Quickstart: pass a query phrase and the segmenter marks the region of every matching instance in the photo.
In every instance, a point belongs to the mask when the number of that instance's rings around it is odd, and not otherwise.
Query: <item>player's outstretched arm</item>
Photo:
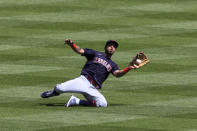
[[[113,74],[114,76],[119,77],[123,76],[132,69],[134,69],[136,68],[130,65],[129,66],[121,70],[117,70],[113,72]]]
[[[132,69],[137,69],[143,66],[149,62],[149,60],[147,56],[142,52],[139,52],[131,61],[129,64],[130,65],[122,70],[117,70],[113,72],[113,75],[117,77],[120,77],[124,75]]]
[[[70,39],[66,39],[65,42],[65,44],[69,45],[76,53],[83,55],[84,53],[84,49],[82,49],[78,46]]]

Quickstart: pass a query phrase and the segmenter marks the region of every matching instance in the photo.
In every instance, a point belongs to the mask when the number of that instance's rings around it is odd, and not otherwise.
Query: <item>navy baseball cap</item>
[[[105,48],[110,44],[112,44],[116,47],[114,48],[118,48],[118,42],[117,42],[113,40],[108,40],[106,43]]]

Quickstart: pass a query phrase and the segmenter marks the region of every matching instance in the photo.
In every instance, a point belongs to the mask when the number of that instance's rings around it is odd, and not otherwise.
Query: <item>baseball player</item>
[[[105,98],[98,90],[102,88],[102,83],[107,79],[110,73],[116,77],[120,77],[124,75],[125,75],[129,70],[137,68],[130,63],[129,66],[123,69],[122,70],[118,68],[117,64],[111,60],[112,55],[113,55],[118,47],[118,43],[116,41],[112,40],[108,40],[104,48],[104,52],[94,51],[96,50],[86,48],[82,49],[77,45],[70,39],[66,39],[64,44],[68,44],[74,51],[82,56],[84,56],[88,59],[84,66],[81,72],[80,76],[72,80],[70,80],[60,84],[57,84],[54,89],[50,91],[46,91],[41,94],[42,99],[43,98],[47,98],[60,95],[60,94],[65,93],[79,93],[83,95],[86,99],[87,100],[82,100],[72,95],[68,101],[64,106],[69,107],[79,105],[88,106],[103,107],[107,107],[107,102]]]

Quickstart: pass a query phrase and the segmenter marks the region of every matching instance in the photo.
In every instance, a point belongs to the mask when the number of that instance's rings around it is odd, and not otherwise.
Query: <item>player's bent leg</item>
[[[79,104],[82,105],[88,106],[103,107],[107,107],[107,102],[105,98],[101,93],[96,90],[97,93],[95,93],[94,92],[95,96],[87,95],[89,94],[84,94],[84,97],[89,101],[80,100]]]
[[[75,87],[74,89],[74,87],[78,81],[75,81],[78,79],[73,79],[75,80],[72,80],[59,84],[56,85],[54,89],[55,90],[50,91],[46,91],[41,94],[42,99],[43,98],[47,98],[60,95],[62,93],[69,92],[73,92],[77,91]]]
[[[86,86],[82,78],[80,77],[82,76],[79,77],[72,80],[70,80],[60,84],[57,84],[55,89],[54,90],[59,93],[69,93],[67,92],[72,93],[83,93],[84,91],[85,89],[86,91]]]
[[[91,100],[93,101],[88,100],[90,101],[84,100],[80,100],[78,105],[87,106],[100,107],[107,107],[107,102],[105,101]]]
[[[83,94],[84,96],[87,100],[81,100],[78,98],[72,95],[68,101],[65,105],[67,107],[75,106],[79,105],[84,106],[101,107],[107,107],[107,103],[106,99],[102,96],[103,97],[97,97],[91,96],[87,94]]]
[[[106,101],[104,97],[104,99],[102,98],[97,98],[96,101],[96,106],[99,107],[107,107],[107,101]]]

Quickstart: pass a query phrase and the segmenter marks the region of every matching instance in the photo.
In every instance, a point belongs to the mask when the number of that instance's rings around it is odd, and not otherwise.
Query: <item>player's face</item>
[[[105,51],[107,54],[112,55],[115,53],[116,49],[114,45],[113,44],[109,44],[106,48]]]

